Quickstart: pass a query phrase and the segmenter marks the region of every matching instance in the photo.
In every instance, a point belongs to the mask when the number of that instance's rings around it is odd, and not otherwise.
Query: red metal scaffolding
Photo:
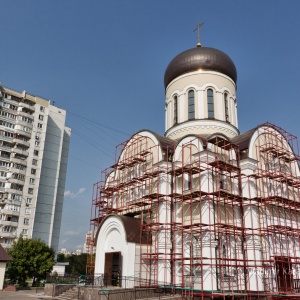
[[[141,239],[147,237],[148,241],[139,245],[138,276],[144,280],[139,285],[169,285],[186,296],[223,298],[227,297],[244,298],[257,298],[272,297],[278,299],[282,297],[297,298],[300,292],[300,276],[298,272],[300,264],[300,236],[299,225],[300,211],[299,190],[300,184],[298,146],[296,137],[270,123],[257,127],[258,134],[247,151],[240,151],[238,143],[234,144],[223,137],[217,136],[207,139],[196,137],[178,145],[154,145],[150,138],[138,135],[118,147],[118,156],[115,165],[101,173],[101,180],[94,185],[91,216],[91,233],[95,233],[104,217],[111,214],[132,216],[141,220],[140,225]],[[88,272],[93,273],[94,267],[94,255],[90,255],[87,266]],[[95,234],[91,234],[89,245],[92,254],[93,252]]]

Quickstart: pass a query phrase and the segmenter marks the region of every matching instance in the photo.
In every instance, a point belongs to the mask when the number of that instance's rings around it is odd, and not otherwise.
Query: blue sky
[[[239,130],[243,132],[266,121],[277,124],[295,135],[300,137],[299,117],[300,103],[299,92],[300,70],[300,1],[224,0],[194,1],[165,0],[161,1],[123,0],[68,0],[39,1],[35,0],[1,0],[0,30],[1,34],[0,61],[0,80],[3,85],[20,91],[25,90],[30,93],[55,101],[55,105],[67,109],[67,125],[72,128],[72,133],[60,243],[60,247],[75,249],[84,243],[85,234],[89,228],[93,184],[99,180],[101,171],[114,163],[115,146],[140,129],[149,129],[164,134],[164,93],[163,78],[165,69],[172,58],[181,52],[196,45],[198,35],[193,30],[198,22],[204,22],[201,32],[201,45],[219,49],[228,54],[235,63],[238,71],[237,91],[239,120]]]

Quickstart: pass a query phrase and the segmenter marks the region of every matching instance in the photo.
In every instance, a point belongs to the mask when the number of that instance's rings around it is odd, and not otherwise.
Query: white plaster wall
[[[65,273],[65,267],[63,264],[62,266],[58,265],[54,265],[52,271],[53,274],[55,272],[59,275],[64,275]]]
[[[133,277],[135,274],[135,252],[136,248],[134,243],[128,243],[126,240],[126,233],[122,222],[119,217],[115,216],[111,216],[106,219],[102,225],[97,237],[96,253],[95,270],[95,274],[104,274],[105,257],[105,253],[121,252],[122,258],[122,277]],[[127,286],[128,288],[128,281]]]
[[[0,291],[3,290],[4,281],[5,273],[6,266],[6,262],[0,262]]]

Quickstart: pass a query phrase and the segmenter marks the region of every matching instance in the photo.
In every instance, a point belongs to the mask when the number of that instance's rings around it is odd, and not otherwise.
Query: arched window
[[[207,97],[208,113],[208,118],[214,118],[214,98],[213,91],[212,89],[208,89],[207,92]]]
[[[174,96],[174,124],[177,124],[178,120],[178,100],[177,96]]]
[[[188,120],[192,120],[195,119],[195,106],[194,95],[194,91],[192,90],[191,89],[188,93]]]
[[[228,101],[228,94],[226,93],[224,94],[224,98],[225,114],[225,121],[228,122],[229,122],[229,116]]]

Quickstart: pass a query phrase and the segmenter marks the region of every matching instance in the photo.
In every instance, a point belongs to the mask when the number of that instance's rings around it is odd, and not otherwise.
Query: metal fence
[[[78,274],[66,274],[62,275],[52,274],[47,274],[46,279],[46,283],[65,284],[80,284],[81,281],[85,282],[84,281],[84,276],[82,279],[82,276]]]
[[[86,275],[84,280],[86,285],[106,287],[113,287],[132,288],[137,287],[146,288],[162,288],[166,290],[170,291],[174,286],[171,287],[170,285],[164,282],[154,281],[150,279],[143,279],[138,277],[130,276],[110,276],[107,274],[94,274],[92,275]]]

